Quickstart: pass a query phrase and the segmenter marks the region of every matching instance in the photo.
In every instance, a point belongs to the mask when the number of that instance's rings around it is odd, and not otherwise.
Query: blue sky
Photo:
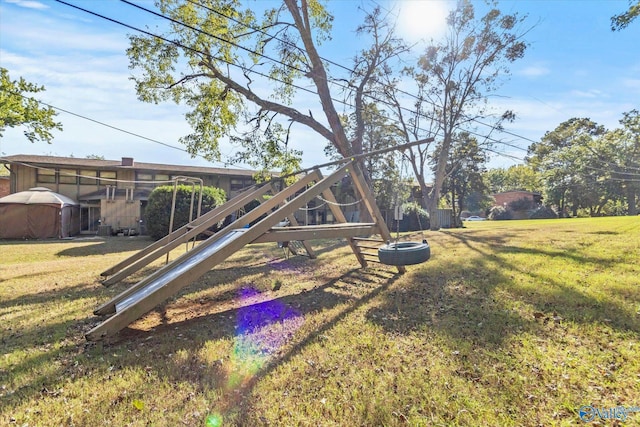
[[[0,66],[7,68],[13,80],[20,77],[45,86],[47,91],[36,95],[38,99],[65,110],[131,132],[125,133],[62,111],[56,118],[65,126],[63,132],[56,132],[52,144],[27,142],[20,129],[7,130],[0,142],[1,155],[26,154],[41,154],[82,157],[93,154],[116,160],[125,155],[146,162],[221,166],[131,134],[179,147],[178,138],[190,132],[183,118],[185,108],[171,103],[157,105],[141,103],[136,97],[125,52],[128,45],[127,34],[134,31],[49,0],[0,0]],[[512,0],[499,2],[500,10],[528,15],[526,27],[532,27],[525,38],[532,45],[523,59],[512,65],[510,79],[491,97],[490,104],[496,111],[513,110],[519,119],[506,128],[511,134],[495,136],[521,148],[495,147],[502,155],[493,155],[490,165],[496,167],[514,164],[524,157],[526,147],[562,122],[573,117],[587,117],[611,129],[617,127],[623,112],[640,107],[640,21],[620,32],[610,31],[610,17],[627,9],[628,0]],[[379,1],[379,5],[398,16],[397,24],[401,33],[413,41],[440,36],[445,12],[454,5],[451,1],[425,0]],[[363,42],[354,35],[355,27],[361,22],[362,8],[372,8],[372,0],[333,0],[328,5],[335,15],[333,40],[319,47],[322,57],[347,65]],[[159,20],[114,0],[69,0],[69,2],[140,27],[157,24]],[[293,147],[304,151],[304,167],[325,162],[322,152],[326,142],[310,131],[296,128],[290,143]],[[303,94],[298,100],[300,109],[318,111],[313,117],[322,117],[316,101]],[[136,0],[140,4],[152,8],[152,1]],[[223,145],[223,154],[232,154],[230,147]],[[247,2],[260,8],[261,3]]]

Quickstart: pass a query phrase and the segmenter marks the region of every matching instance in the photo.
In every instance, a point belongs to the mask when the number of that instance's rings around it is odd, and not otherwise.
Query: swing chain
[[[423,244],[427,244],[427,240],[424,234],[424,231],[420,217],[419,206],[416,202],[416,206],[415,213],[417,218],[420,231],[421,239]],[[401,163],[400,174],[401,182],[407,168],[406,163],[407,157],[404,153],[404,149],[401,152],[402,159]],[[397,232],[396,243],[398,242],[399,236],[399,219],[397,224]],[[411,188],[409,185],[409,190],[411,193]]]

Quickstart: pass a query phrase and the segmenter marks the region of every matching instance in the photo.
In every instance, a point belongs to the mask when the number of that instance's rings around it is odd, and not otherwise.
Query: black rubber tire
[[[426,241],[422,242],[404,242],[390,243],[383,246],[378,249],[378,257],[380,262],[387,265],[401,266],[406,265],[412,265],[422,263],[426,261],[430,258],[430,247]]]

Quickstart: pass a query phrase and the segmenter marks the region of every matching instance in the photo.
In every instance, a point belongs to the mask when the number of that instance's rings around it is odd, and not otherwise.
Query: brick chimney
[[[134,166],[134,159],[131,157],[122,157],[121,164],[123,166],[127,166],[131,167]]]

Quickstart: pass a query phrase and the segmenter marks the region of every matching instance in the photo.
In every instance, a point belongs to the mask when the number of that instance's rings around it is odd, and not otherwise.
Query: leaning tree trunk
[[[430,229],[436,231],[440,229],[440,223],[438,215],[438,204],[441,194],[442,185],[443,185],[446,173],[446,165],[448,160],[448,156],[451,143],[451,139],[449,135],[445,134],[440,150],[438,154],[436,171],[435,171],[433,188],[431,190],[426,201],[427,208],[430,218]]]

